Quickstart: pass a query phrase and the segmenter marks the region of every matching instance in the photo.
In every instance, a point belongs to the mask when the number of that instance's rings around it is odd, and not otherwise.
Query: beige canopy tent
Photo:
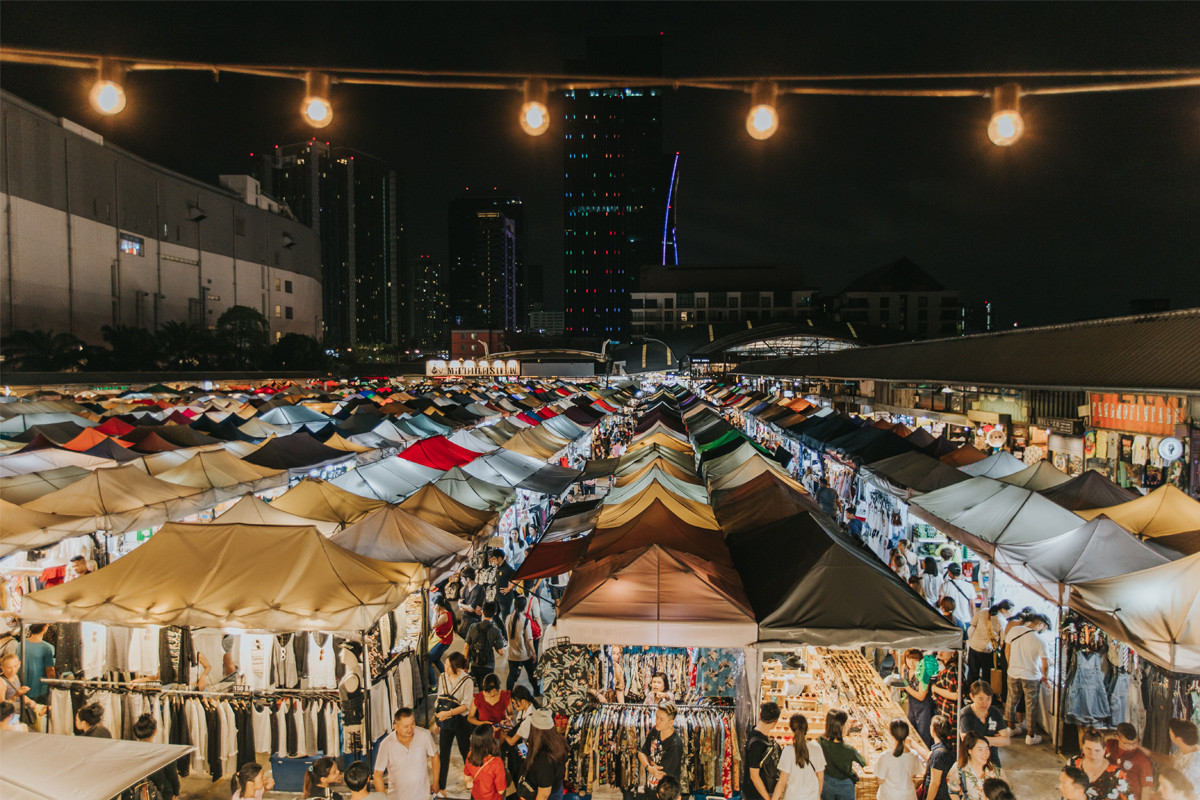
[[[0,478],[0,498],[14,504],[21,505],[65,487],[89,475],[91,470],[77,466],[66,466],[39,472]]]
[[[1129,531],[1179,549],[1176,545],[1188,542],[1194,543],[1196,538],[1193,534],[1200,530],[1200,504],[1173,485],[1167,484],[1147,495],[1115,506],[1075,512],[1086,520],[1103,514]]]
[[[150,625],[209,627],[269,631],[363,631],[421,587],[425,572],[419,564],[381,562],[351,552],[331,542],[313,527],[259,526],[213,523],[203,525],[167,524],[146,543],[102,569],[63,584],[24,596],[21,616],[32,622],[93,621],[137,627]]]
[[[0,730],[0,750],[3,754],[3,769],[0,773],[0,795],[7,800],[109,800],[161,768],[175,761],[195,749],[192,745],[159,744],[98,737],[72,736]]]
[[[449,532],[466,536],[473,535],[488,527],[496,517],[495,513],[489,510],[476,509],[459,502],[432,484],[427,484],[401,503],[399,507],[412,513],[436,527]]]
[[[622,474],[614,480],[614,485],[618,487],[625,486],[640,479],[649,472],[654,471],[664,473],[680,481],[700,485],[701,481],[695,473],[694,468],[685,468],[663,458],[655,458],[633,471]]]
[[[372,511],[386,504],[382,501],[364,497],[340,488],[319,478],[305,478],[290,490],[273,501],[272,505],[284,511],[311,519],[335,522],[345,525],[358,521]]]
[[[697,527],[715,529],[720,529],[711,507],[705,503],[692,501],[675,494],[665,487],[655,482],[639,495],[622,503],[604,506],[598,521],[598,527],[605,528],[619,526],[636,518],[657,500],[674,514],[689,524]]]
[[[335,521],[315,520],[284,511],[248,492],[236,503],[216,518],[215,522],[223,524],[239,523],[248,525],[311,526],[315,527],[327,536],[331,535],[341,527],[340,523]]]
[[[179,486],[150,476],[136,466],[126,465],[120,467],[99,469],[66,487],[26,503],[24,507],[34,511],[93,518],[94,530],[102,530],[112,534],[155,527],[167,521],[180,520],[214,505],[211,494],[194,487]]]
[[[398,507],[389,505],[376,510],[332,537],[333,542],[353,552],[382,561],[417,562],[428,566],[470,549],[471,542],[467,539],[442,530]]]
[[[1185,673],[1200,673],[1200,552],[1169,563],[1119,576],[1072,584],[1069,605],[1096,623],[1114,637],[1131,645],[1147,659],[1170,671]]]
[[[1032,465],[1012,474],[999,478],[1002,482],[1039,492],[1069,481],[1071,477],[1055,467],[1048,460],[1041,460]]]
[[[733,470],[710,480],[708,486],[710,493],[714,494],[719,491],[735,488],[756,478],[761,474],[768,473],[791,480],[790,475],[780,467],[778,463],[761,455],[747,460]],[[803,488],[798,482],[794,484],[803,492]]]
[[[288,472],[259,466],[242,460],[223,450],[197,453],[183,464],[158,474],[159,479],[175,484],[213,491],[217,503],[250,492],[260,492],[286,485],[288,481]]]
[[[109,459],[70,450],[48,448],[48,449],[25,452],[18,452],[0,456],[0,477],[20,475],[71,466],[93,469],[98,467],[113,466],[114,462]]]
[[[627,449],[627,453],[634,453],[648,447],[658,446],[690,454],[694,451],[692,445],[687,441],[661,431],[658,431],[649,435],[633,440]]]
[[[90,517],[75,517],[39,512],[0,500],[0,557],[22,550],[45,547],[69,537],[92,532],[94,528]]]

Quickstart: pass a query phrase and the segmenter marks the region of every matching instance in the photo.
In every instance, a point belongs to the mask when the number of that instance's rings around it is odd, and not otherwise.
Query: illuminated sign
[[[1182,424],[1186,417],[1186,399],[1178,396],[1127,394],[1110,394],[1092,393],[1090,397],[1091,423],[1093,427],[1122,431],[1170,436],[1175,434],[1175,426]]]
[[[478,360],[468,359],[464,360],[460,359],[448,360],[435,359],[426,361],[426,377],[469,377],[474,376],[483,377],[520,376],[521,364],[514,360],[503,361],[499,359],[494,360],[482,359]]]

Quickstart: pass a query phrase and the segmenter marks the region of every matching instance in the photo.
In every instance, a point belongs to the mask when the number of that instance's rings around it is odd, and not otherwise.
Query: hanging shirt
[[[136,675],[151,676],[159,673],[159,629],[156,625],[145,628],[136,628],[131,630],[130,643],[128,657],[129,670]]]
[[[336,660],[333,648],[333,637],[328,634],[309,634],[310,639],[307,656],[308,674],[308,688],[334,688],[336,684]]]

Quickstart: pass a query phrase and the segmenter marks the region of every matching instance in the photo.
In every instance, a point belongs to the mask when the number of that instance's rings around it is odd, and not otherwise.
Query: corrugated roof
[[[886,380],[1022,388],[1081,389],[1174,392],[1200,392],[1200,307],[1184,310],[902,344],[860,348],[812,356],[751,362],[741,365],[737,374],[864,380]]]

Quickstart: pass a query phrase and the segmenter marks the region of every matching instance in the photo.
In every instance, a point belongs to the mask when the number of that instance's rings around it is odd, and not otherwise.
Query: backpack
[[[473,666],[481,666],[487,663],[485,656],[489,647],[490,639],[489,635],[491,623],[478,622],[472,625],[467,635],[467,659],[469,664]]]
[[[777,742],[765,736],[760,731],[753,732],[766,741],[768,747],[758,766],[759,776],[768,793],[773,793],[780,776],[780,768],[779,764],[782,753],[782,749]]]

